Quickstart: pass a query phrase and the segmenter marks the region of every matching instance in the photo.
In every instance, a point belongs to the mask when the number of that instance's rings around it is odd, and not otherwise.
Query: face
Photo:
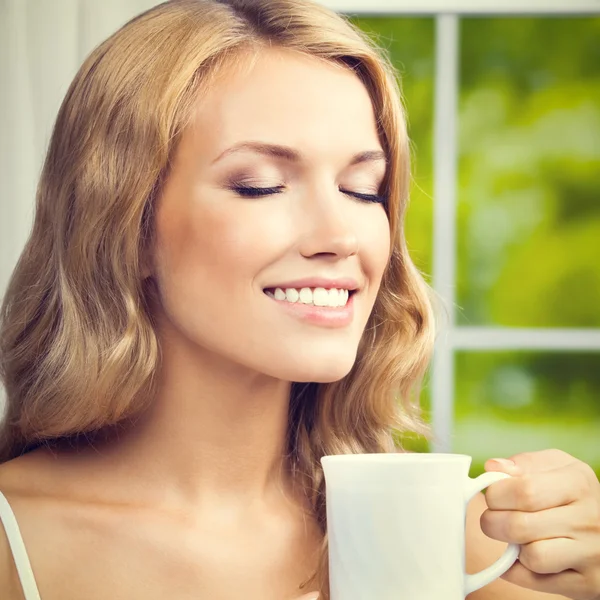
[[[159,328],[168,329],[170,340],[179,340],[182,346],[209,353],[257,372],[286,381],[332,382],[346,376],[355,361],[359,341],[371,312],[389,256],[389,225],[383,203],[376,200],[386,169],[369,94],[353,72],[281,49],[263,50],[251,66],[224,74],[200,101],[182,138],[156,212],[156,243],[153,255],[153,271],[161,296]],[[344,303],[346,293],[327,290],[354,288],[345,307],[313,305]]]

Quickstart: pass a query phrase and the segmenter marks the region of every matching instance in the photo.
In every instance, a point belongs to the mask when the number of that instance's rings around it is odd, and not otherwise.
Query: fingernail
[[[502,458],[494,458],[489,460],[497,463],[502,466],[508,467],[512,467],[516,466],[513,460]]]

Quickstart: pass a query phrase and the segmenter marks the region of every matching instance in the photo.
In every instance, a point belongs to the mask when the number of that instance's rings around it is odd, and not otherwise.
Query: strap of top
[[[19,578],[24,592],[25,600],[41,600],[31,565],[16,518],[12,509],[5,496],[0,491],[0,519],[3,523],[7,537],[13,556]]]

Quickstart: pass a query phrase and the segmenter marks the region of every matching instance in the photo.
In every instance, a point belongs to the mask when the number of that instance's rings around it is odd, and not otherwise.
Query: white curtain
[[[70,83],[84,59],[92,49],[132,17],[161,2],[157,0],[0,0],[0,298],[4,295],[8,280],[31,228],[36,186],[57,111]],[[0,409],[3,394],[0,389]]]

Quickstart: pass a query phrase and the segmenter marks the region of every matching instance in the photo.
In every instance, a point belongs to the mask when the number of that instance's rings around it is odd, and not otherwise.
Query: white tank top
[[[19,578],[23,589],[25,600],[41,600],[30,562],[16,518],[12,509],[5,496],[0,491],[0,520],[3,524],[14,560]]]

